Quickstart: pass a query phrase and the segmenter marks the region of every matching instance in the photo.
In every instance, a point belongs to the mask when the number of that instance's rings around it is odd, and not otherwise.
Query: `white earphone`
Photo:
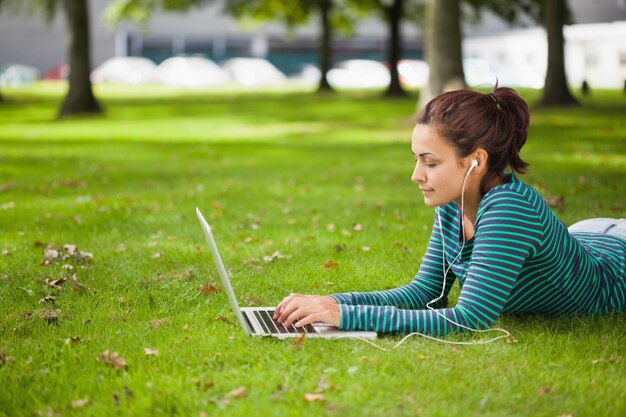
[[[470,167],[465,175],[466,177],[469,176],[469,175],[473,169],[479,165],[479,162],[475,159],[474,158],[471,162],[471,163]]]

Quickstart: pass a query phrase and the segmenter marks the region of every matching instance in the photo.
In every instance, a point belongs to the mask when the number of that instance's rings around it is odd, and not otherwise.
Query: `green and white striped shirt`
[[[437,211],[429,244],[418,273],[411,283],[394,289],[374,292],[333,294],[340,307],[340,328],[347,330],[372,330],[383,333],[417,332],[438,336],[465,330],[442,317],[472,329],[490,328],[502,313],[531,313],[548,315],[569,314],[600,314],[626,310],[626,240],[618,237],[591,233],[569,233],[566,226],[558,219],[538,192],[512,175],[506,175],[505,183],[491,189],[481,200],[475,224],[475,236],[467,241],[461,254],[449,270],[443,299],[436,312],[426,309],[426,304],[440,295],[444,284],[442,262],[442,233],[445,241],[445,269],[456,258],[462,246],[461,235],[461,211],[455,202],[443,206]],[[456,278],[462,290],[455,307],[445,308],[445,300]],[[441,215],[442,232],[440,233],[437,215]]]

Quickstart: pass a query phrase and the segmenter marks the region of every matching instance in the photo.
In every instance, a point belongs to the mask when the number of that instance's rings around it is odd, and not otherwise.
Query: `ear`
[[[470,157],[470,160],[475,159],[479,164],[473,169],[472,173],[476,175],[481,174],[481,175],[487,172],[488,160],[488,155],[487,151],[482,148],[477,148],[474,152]]]

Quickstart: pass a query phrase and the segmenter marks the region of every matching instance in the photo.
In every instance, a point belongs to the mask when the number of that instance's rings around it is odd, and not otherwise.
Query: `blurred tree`
[[[387,89],[385,94],[388,96],[402,96],[406,94],[401,85],[398,70],[398,63],[402,56],[401,22],[404,14],[405,0],[381,0],[380,2],[386,16],[389,31],[388,50],[388,61],[391,77],[390,84]]]
[[[48,22],[52,20],[56,13],[58,7],[61,7],[65,17],[69,36],[68,55],[68,62],[70,69],[69,80],[69,88],[59,111],[58,117],[81,114],[97,114],[102,112],[101,108],[93,94],[90,78],[90,43],[89,16],[87,0],[27,0],[0,0],[0,8],[5,7],[18,11],[25,8],[29,11],[39,10],[43,12]]]
[[[568,88],[565,67],[564,51],[565,43],[563,32],[563,26],[572,20],[569,9],[565,0],[542,0],[542,20],[547,33],[548,45],[548,63],[543,96],[539,103],[540,105],[549,106],[571,106],[576,105],[579,103],[573,96]]]
[[[404,96],[406,93],[401,86],[398,70],[398,61],[402,59],[403,49],[401,26],[403,20],[408,17],[412,22],[417,22],[423,9],[419,2],[408,0],[352,0],[348,2],[354,10],[359,10],[361,17],[365,16],[373,11],[379,11],[387,26],[388,33],[387,58],[391,78],[390,83],[385,93],[386,96]]]
[[[465,84],[462,62],[461,47],[460,0],[425,0],[425,9],[424,35],[425,41],[425,57],[430,69],[428,83],[420,93],[418,108],[422,108],[435,96],[446,90],[462,88]]]
[[[90,78],[91,66],[89,16],[87,0],[64,0],[59,2],[63,8],[67,20],[69,39],[69,89],[59,112],[60,117],[77,114],[90,113],[102,113],[101,108],[93,94]]]

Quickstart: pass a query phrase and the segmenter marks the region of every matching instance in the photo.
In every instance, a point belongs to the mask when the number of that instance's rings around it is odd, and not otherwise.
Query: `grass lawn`
[[[53,121],[63,91],[59,85],[40,85],[5,92],[0,114],[0,416],[222,415],[227,416],[313,415],[346,416],[626,416],[626,316],[548,318],[503,316],[497,324],[512,333],[512,339],[474,346],[451,346],[415,337],[388,354],[358,340],[306,340],[304,344],[246,337],[235,321],[223,292],[216,290],[217,277],[193,209],[198,205],[210,222],[242,305],[274,305],[290,292],[321,293],[391,288],[409,282],[418,268],[429,237],[433,213],[409,179],[414,165],[409,145],[416,97],[388,101],[371,94],[314,95],[304,92],[190,92],[169,89],[104,87],[96,91],[106,109],[106,117]],[[621,92],[595,91],[582,108],[533,111],[529,139],[523,155],[532,167],[524,179],[556,202],[554,210],[566,224],[588,217],[626,217],[626,98]],[[376,343],[391,348],[402,336],[383,336]],[[119,353],[128,366],[107,357],[106,351]],[[51,247],[70,258],[52,259]],[[61,249],[66,244],[78,245],[73,255]],[[447,340],[472,340],[473,336],[453,335]],[[538,92],[522,92],[533,103]],[[82,252],[92,253],[93,259],[79,259]],[[331,259],[338,266],[325,269]]]

